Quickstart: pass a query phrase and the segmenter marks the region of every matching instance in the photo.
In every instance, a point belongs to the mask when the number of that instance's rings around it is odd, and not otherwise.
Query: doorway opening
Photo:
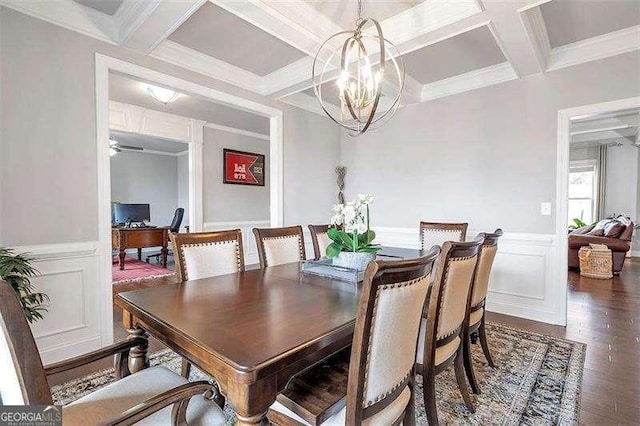
[[[179,95],[208,103],[211,107],[230,108],[242,113],[259,117],[266,126],[266,131],[261,133],[250,130],[239,130],[243,136],[260,137],[265,144],[265,158],[269,185],[265,187],[268,203],[264,216],[259,218],[270,226],[282,226],[283,219],[282,198],[283,191],[282,170],[282,111],[278,109],[203,86],[100,54],[96,54],[96,110],[99,216],[99,284],[102,297],[100,303],[100,322],[102,345],[109,344],[114,338],[114,316],[112,274],[113,261],[112,218],[112,197],[111,152],[110,138],[131,138],[131,134],[149,136],[188,145],[187,153],[179,152],[188,159],[188,205],[186,209],[186,220],[191,232],[199,232],[225,223],[207,219],[203,211],[204,198],[203,139],[208,131],[232,133],[237,129],[227,123],[217,124],[191,113],[177,114],[171,108],[161,108],[169,104],[153,99],[143,90],[137,91],[133,100],[120,98],[116,87],[111,85],[112,79],[123,79],[177,92]],[[119,143],[119,154],[128,151],[121,146],[134,147],[133,143]],[[154,218],[146,218],[152,226],[159,226]],[[141,253],[142,260],[146,262],[146,255]],[[141,201],[133,204],[152,204]],[[146,151],[158,151],[148,147]],[[154,103],[149,105],[137,101]],[[149,205],[150,215],[154,211]]]
[[[612,290],[619,280],[618,276],[631,256],[638,253],[640,242],[634,232],[640,210],[638,171],[640,164],[640,143],[638,132],[640,121],[640,98],[630,98],[615,101],[560,110],[558,130],[557,199],[556,231],[558,244],[558,301],[557,322],[564,325],[580,316],[579,307],[584,305],[585,292],[592,290],[600,292],[606,287]],[[585,276],[588,265],[584,262],[581,275],[580,258],[586,259],[584,252],[588,250],[603,249],[604,253],[599,253],[611,267],[612,279],[597,280]]]

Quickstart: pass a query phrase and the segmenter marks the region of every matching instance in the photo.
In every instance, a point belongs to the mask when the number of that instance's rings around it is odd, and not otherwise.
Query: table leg
[[[127,329],[130,338],[141,337],[145,339],[145,344],[131,348],[129,354],[128,368],[132,375],[133,374],[141,370],[149,367],[148,348],[148,335],[144,329],[134,325],[132,328]]]
[[[167,268],[167,264],[168,250],[167,246],[163,246],[161,250],[162,263],[162,267],[165,268]]]
[[[233,408],[236,418],[235,425],[270,425],[267,415],[269,407],[275,402],[277,394],[275,379],[274,377],[265,377],[257,382],[251,383],[247,383],[227,382],[225,395],[228,403]]]
[[[137,249],[138,260],[141,261],[142,259],[142,249],[140,248]]]
[[[120,270],[124,270],[125,268],[125,260],[126,252],[124,248],[120,248],[119,253],[119,266]]]

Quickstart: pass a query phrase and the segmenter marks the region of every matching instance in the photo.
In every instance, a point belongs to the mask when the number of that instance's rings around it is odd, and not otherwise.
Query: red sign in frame
[[[239,151],[224,148],[223,153],[224,162],[223,181],[226,184],[236,184],[260,186],[265,186],[265,156],[262,154]]]

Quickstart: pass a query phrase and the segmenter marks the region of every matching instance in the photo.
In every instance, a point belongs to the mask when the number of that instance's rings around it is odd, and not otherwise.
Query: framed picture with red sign
[[[226,184],[236,184],[260,186],[265,186],[265,155],[256,153],[252,153],[228,149],[223,149],[224,167],[224,178],[223,182]]]

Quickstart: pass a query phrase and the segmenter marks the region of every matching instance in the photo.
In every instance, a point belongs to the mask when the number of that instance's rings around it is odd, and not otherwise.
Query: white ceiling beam
[[[539,5],[534,6],[529,6],[519,9],[520,17],[527,33],[527,35],[536,55],[541,70],[546,70],[547,68],[549,56],[551,48],[546,26]]]
[[[113,44],[117,44],[119,29],[116,21],[110,16],[84,6],[71,0],[41,1],[9,0],[0,0],[1,5],[25,14],[73,31]]]
[[[312,58],[304,58],[290,65],[265,76],[264,81],[265,94],[280,98],[312,86],[311,76]],[[403,55],[477,28],[488,25],[490,21],[487,15],[483,13],[479,13],[421,35],[397,45],[399,52]],[[413,88],[417,86],[408,74],[409,80],[407,84],[409,90],[418,97],[417,93]],[[422,84],[415,82],[419,85],[421,90]]]
[[[497,2],[489,1],[484,3],[487,12],[490,16],[492,23],[492,33],[507,59],[518,76],[524,76],[544,72],[544,58],[540,56],[540,50],[537,43],[532,42],[531,37],[540,34],[543,30],[539,25],[541,21],[541,14],[540,19],[531,21],[531,17],[537,17],[536,12],[532,11],[533,7],[550,0],[543,0],[530,3],[505,1]],[[516,10],[517,5],[525,6]]]
[[[464,92],[517,79],[518,77],[514,70],[508,62],[502,63],[448,78],[424,85],[422,91],[421,101],[423,102]]]
[[[550,71],[576,65],[617,55],[633,51],[640,49],[640,25],[628,28],[562,46],[552,49],[550,53],[547,71]]]
[[[133,15],[126,21],[127,25],[123,25],[120,36],[121,38],[120,43],[128,47],[147,54],[155,48],[171,34],[206,2],[206,0],[183,0],[179,1],[171,0],[154,0],[149,2],[141,2],[137,17]]]
[[[150,56],[196,72],[260,94],[264,93],[262,77],[248,71],[212,57],[169,40],[164,40],[158,47],[151,52]]]

